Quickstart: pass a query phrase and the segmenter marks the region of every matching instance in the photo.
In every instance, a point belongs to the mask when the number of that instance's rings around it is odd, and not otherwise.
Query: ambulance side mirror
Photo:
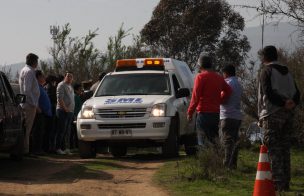
[[[190,92],[188,88],[179,88],[176,94],[176,98],[179,98],[186,97],[190,96]]]

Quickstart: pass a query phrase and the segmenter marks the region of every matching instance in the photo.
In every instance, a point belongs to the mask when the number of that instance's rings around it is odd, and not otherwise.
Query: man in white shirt
[[[38,106],[38,102],[40,94],[39,87],[35,74],[35,69],[37,68],[38,64],[38,56],[32,53],[29,53],[26,57],[26,64],[22,69],[20,72],[19,78],[20,90],[21,94],[25,94],[26,96],[26,101],[25,103],[21,105],[23,110],[24,115],[26,132],[25,131],[24,148],[24,154],[28,154],[29,152],[29,140],[32,128],[36,113],[36,110],[40,110]]]

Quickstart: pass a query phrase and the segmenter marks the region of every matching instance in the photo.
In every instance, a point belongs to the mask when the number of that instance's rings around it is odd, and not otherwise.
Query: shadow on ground
[[[114,176],[107,172],[107,170],[113,170],[132,169],[136,170],[140,169],[147,170],[155,170],[159,168],[137,164],[135,163],[161,163],[174,160],[180,160],[186,156],[182,156],[174,159],[166,159],[158,153],[136,152],[138,153],[130,153],[126,156],[121,158],[114,158],[108,154],[98,154],[97,159],[80,159],[77,153],[72,156],[52,155],[36,157],[26,157],[21,161],[12,161],[6,156],[0,155],[0,182],[7,182],[25,184],[46,184],[73,183],[83,179],[102,180],[112,180]]]
[[[22,161],[13,161],[6,157],[0,157],[0,182],[8,182],[24,184],[41,184],[72,183],[76,182],[81,179],[87,179],[110,180],[114,177],[105,171],[90,169],[80,163],[72,161],[71,163],[70,158],[64,159],[62,157],[58,160],[53,158],[44,157],[30,158],[26,158]]]

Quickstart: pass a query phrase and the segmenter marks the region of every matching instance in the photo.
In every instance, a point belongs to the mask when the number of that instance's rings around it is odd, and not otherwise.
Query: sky
[[[101,50],[105,50],[108,38],[115,35],[120,26],[123,24],[125,29],[133,28],[130,33],[137,35],[146,23],[150,20],[153,11],[160,0],[1,0],[0,13],[0,22],[1,26],[0,41],[0,65],[8,65],[25,61],[25,56],[30,52],[37,54],[42,59],[50,58],[48,50],[52,45],[52,41],[50,31],[50,25],[55,25],[62,26],[69,22],[72,30],[71,35],[81,37],[86,35],[89,30],[94,30],[98,28],[98,35],[94,41],[95,46]],[[235,7],[245,19],[246,27],[257,26],[261,24],[261,19],[253,17],[257,14],[254,10]],[[227,0],[232,5],[240,5],[245,4],[257,5],[258,0]],[[131,44],[132,36],[129,36],[124,43]]]

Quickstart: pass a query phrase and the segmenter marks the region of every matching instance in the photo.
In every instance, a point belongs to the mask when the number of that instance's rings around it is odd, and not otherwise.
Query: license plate
[[[132,130],[128,129],[114,129],[116,130],[112,130],[111,133],[112,136],[132,136]]]

